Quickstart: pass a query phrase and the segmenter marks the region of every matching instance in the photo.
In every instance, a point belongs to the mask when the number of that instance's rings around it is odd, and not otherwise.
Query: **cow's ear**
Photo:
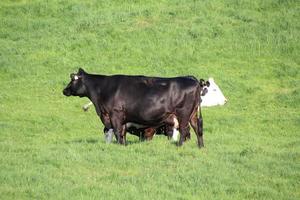
[[[200,79],[199,82],[199,83],[202,88],[205,84],[205,83],[204,79]]]
[[[82,77],[76,74],[72,73],[71,75],[70,73],[70,77],[72,81],[77,80]]]
[[[81,75],[87,73],[81,68],[79,68],[78,73],[78,75]]]
[[[210,82],[208,81],[206,81],[206,86],[209,87],[210,86]]]
[[[75,74],[73,73],[71,73],[70,76],[70,77],[73,81]]]

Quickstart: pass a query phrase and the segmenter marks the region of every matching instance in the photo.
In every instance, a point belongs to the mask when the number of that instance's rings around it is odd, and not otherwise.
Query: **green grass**
[[[300,199],[300,46],[300,1],[284,0],[168,1],[83,1],[1,0],[0,6],[0,199],[285,199]],[[181,149],[160,135],[149,142],[139,142],[135,136],[128,136],[128,143],[126,147],[115,144],[105,144],[102,131],[103,127],[94,110],[84,114],[81,107],[88,99],[68,98],[62,95],[62,90],[69,80],[69,73],[77,71],[79,66],[90,72],[104,74],[138,74],[167,77],[185,75],[193,75],[199,78],[214,77],[229,101],[224,107],[203,108],[205,149],[197,149],[195,134]]]

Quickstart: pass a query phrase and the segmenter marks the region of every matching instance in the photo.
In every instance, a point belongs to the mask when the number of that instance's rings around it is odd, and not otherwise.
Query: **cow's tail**
[[[209,81],[205,81],[204,79],[200,79],[198,82],[200,87],[199,101],[199,105],[197,109],[197,115],[198,113],[196,124],[196,131],[194,128],[194,132],[195,130],[197,136],[198,146],[199,148],[204,147],[203,136],[203,120],[201,110],[201,105],[202,99],[201,97],[205,95],[208,91],[207,87],[211,86],[210,85]]]

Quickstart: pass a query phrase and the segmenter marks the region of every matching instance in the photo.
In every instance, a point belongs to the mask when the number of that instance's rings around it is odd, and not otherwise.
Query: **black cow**
[[[141,141],[148,140],[152,140],[154,134],[162,134],[169,137],[168,138],[168,139],[173,138],[173,140],[177,140],[177,131],[174,130],[178,128],[179,127],[169,127],[165,124],[157,128],[149,127],[142,126],[142,127],[133,126],[129,123],[127,123],[126,126],[126,132],[127,132],[134,135],[139,137]],[[209,81],[205,81],[201,79],[200,78],[199,83],[202,87],[201,93],[201,96],[205,96],[208,91],[208,87],[210,86],[210,82]],[[112,137],[113,131],[105,127],[103,131],[105,135],[106,141],[106,142],[110,143],[112,139]],[[93,105],[93,104],[90,100],[90,102],[86,104],[82,107],[85,112],[88,111],[89,107]],[[109,121],[106,123],[110,123],[109,118],[105,118],[105,116],[103,116],[103,118]],[[190,139],[190,135],[187,135],[185,139]],[[173,135],[175,131],[176,136],[173,136]],[[194,77],[190,77],[188,78],[192,78]]]
[[[117,139],[120,144],[126,144],[126,124],[130,123],[155,128],[165,125],[168,127],[173,127],[175,122],[179,121],[179,126],[180,136],[179,145],[182,145],[185,138],[189,133],[189,123],[191,124],[197,136],[198,146],[203,148],[203,122],[200,107],[200,97],[203,85],[194,77],[183,77],[165,78],[138,76],[116,75],[110,76],[89,74],[80,68],[77,74],[70,74],[71,81],[63,91],[63,95],[70,96],[88,97],[92,101],[101,120],[108,129],[112,128]],[[197,111],[199,108],[199,119]]]

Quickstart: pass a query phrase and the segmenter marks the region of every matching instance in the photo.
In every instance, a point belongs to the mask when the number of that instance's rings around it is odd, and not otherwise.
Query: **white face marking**
[[[74,75],[74,80],[78,80],[79,77],[76,75]]]
[[[178,141],[178,138],[179,132],[175,127],[173,130],[172,140],[174,141]]]
[[[207,89],[208,91],[208,87],[206,85],[205,87],[204,85],[203,90]]]
[[[202,101],[201,103],[201,107],[207,107],[211,106],[224,105],[227,101],[227,100],[224,96],[222,92],[218,86],[214,81],[213,78],[209,78],[210,85],[211,86],[207,87],[208,91],[204,96],[201,96]]]

